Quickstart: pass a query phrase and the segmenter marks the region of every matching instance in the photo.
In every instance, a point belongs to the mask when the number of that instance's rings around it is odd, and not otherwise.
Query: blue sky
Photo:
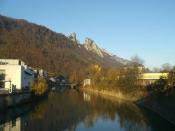
[[[130,59],[131,56],[136,55],[140,56],[145,61],[145,65],[149,67],[161,66],[162,64],[167,62],[175,66],[175,0],[27,0],[0,0],[0,14],[12,17],[17,18],[25,19],[32,22],[46,26],[54,31],[64,33],[66,36],[72,32],[76,32],[78,38],[82,43],[85,37],[89,37],[93,39],[99,46],[106,49],[115,54],[124,58]]]

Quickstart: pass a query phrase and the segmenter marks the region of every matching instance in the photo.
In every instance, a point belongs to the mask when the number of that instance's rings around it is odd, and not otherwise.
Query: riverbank
[[[122,92],[109,91],[105,90],[98,90],[93,88],[87,87],[85,88],[80,88],[84,91],[91,92],[97,94],[97,95],[101,95],[114,98],[117,99],[119,99],[132,102],[136,102],[138,100],[144,95],[143,92],[137,92],[137,94],[133,92],[134,93],[127,94],[127,95],[122,93]]]
[[[31,92],[27,92],[29,91],[25,92],[19,92],[8,94],[10,93],[6,94],[1,94],[0,97],[0,108],[1,110],[7,108],[16,106],[22,104],[30,102],[32,99]]]
[[[114,100],[117,99],[118,99],[135,103],[136,104],[139,106],[141,106],[146,109],[151,111],[152,112],[153,112],[161,117],[174,125],[175,125],[175,107],[174,103],[175,99],[175,92],[168,96],[160,97],[154,96],[146,97],[140,100],[139,101],[138,97],[132,97],[129,95],[123,95],[122,93],[118,93],[109,91],[100,91],[95,89],[89,88],[82,88],[83,91],[88,92],[105,97],[105,98]]]
[[[172,93],[166,96],[164,95],[154,95],[144,99],[140,102],[136,103],[139,105],[157,114],[168,121],[174,125],[175,125],[175,103],[174,105],[175,99],[175,91],[172,92]]]
[[[0,94],[0,110],[3,110],[7,108],[14,107],[28,103],[32,103],[33,102],[41,99],[47,95],[47,92],[44,94],[40,96],[37,96],[31,93],[33,92],[30,91],[25,91],[21,92],[17,92],[9,94],[10,93],[6,94]]]

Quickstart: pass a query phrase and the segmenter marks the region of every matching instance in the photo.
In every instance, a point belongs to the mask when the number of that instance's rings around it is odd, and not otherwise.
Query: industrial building
[[[25,89],[29,89],[30,86],[31,88],[32,83],[34,80],[35,73],[32,68],[26,65],[23,61],[16,59],[0,59],[0,89],[3,90],[3,89],[6,90],[12,91],[12,89],[20,90]]]
[[[154,83],[156,81],[160,79],[160,78],[165,79],[169,78],[168,77],[168,73],[143,73],[140,78],[140,82],[142,83],[139,83],[143,86],[149,85]]]

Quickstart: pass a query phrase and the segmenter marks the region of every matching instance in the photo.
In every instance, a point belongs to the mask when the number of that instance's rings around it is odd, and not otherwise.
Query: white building
[[[38,76],[46,79],[48,78],[48,74],[47,71],[43,70],[44,69],[39,69],[38,72]]]
[[[153,83],[161,78],[164,79],[168,79],[168,73],[143,73],[140,78],[141,85],[145,86],[148,85],[153,84]]]
[[[34,71],[29,67],[22,61],[17,59],[0,59],[0,86],[1,90],[3,88],[10,90],[13,87],[20,90],[21,89],[29,88],[34,80]]]
[[[86,86],[90,86],[91,84],[91,79],[84,79],[83,84],[84,88]]]

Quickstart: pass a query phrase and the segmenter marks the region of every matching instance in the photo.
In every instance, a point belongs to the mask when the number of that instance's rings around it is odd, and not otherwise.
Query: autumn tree
[[[136,66],[134,67],[126,68],[122,70],[121,70],[120,74],[119,83],[120,86],[124,88],[121,89],[125,92],[129,92],[134,90],[137,89],[139,81],[138,82],[140,75],[139,77],[140,73],[139,75],[139,70]]]
[[[141,75],[143,72],[144,67],[143,65],[144,61],[138,56],[133,56],[132,58],[131,56],[132,65],[130,65],[120,70],[119,83],[119,85],[123,88],[121,88],[124,92],[128,92],[133,91],[137,89],[138,91],[139,85],[139,79]]]
[[[32,92],[36,95],[43,95],[45,92],[46,94],[46,92],[48,89],[48,85],[46,80],[42,78],[39,78],[33,82],[32,88]]]

